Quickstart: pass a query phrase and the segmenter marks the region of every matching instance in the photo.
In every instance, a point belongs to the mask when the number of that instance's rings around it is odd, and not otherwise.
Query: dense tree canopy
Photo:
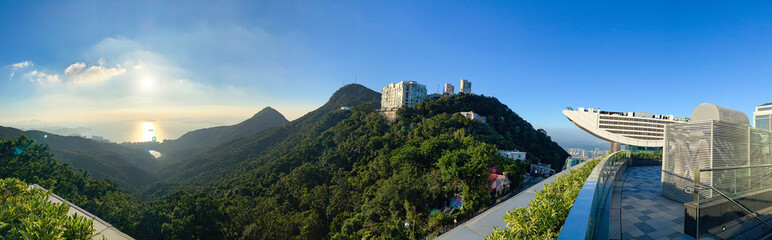
[[[110,222],[123,231],[139,239],[414,239],[436,234],[443,226],[452,225],[453,219],[461,221],[491,204],[495,197],[489,192],[488,169],[494,167],[509,173],[512,189],[519,188],[526,163],[516,163],[499,155],[498,149],[516,149],[529,152],[529,161],[549,162],[559,169],[567,154],[541,130],[536,130],[494,98],[472,95],[448,96],[400,110],[396,121],[389,121],[377,112],[379,94],[358,85],[348,85],[334,94],[324,106],[292,122],[264,130],[257,134],[228,142],[189,160],[178,168],[164,169],[161,173],[171,176],[168,181],[150,186],[140,199],[123,192],[109,181],[89,178],[85,171],[72,171],[68,165],[56,163],[46,148],[24,137],[0,143],[0,174],[40,184]],[[487,124],[460,116],[460,111],[474,111],[487,117]],[[456,196],[463,199],[462,210],[442,212]],[[352,110],[341,110],[340,106],[350,106]]]

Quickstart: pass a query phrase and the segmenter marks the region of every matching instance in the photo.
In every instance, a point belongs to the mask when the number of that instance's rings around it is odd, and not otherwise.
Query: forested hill
[[[25,135],[41,144],[48,145],[51,151],[59,162],[71,164],[73,168],[86,170],[94,177],[110,179],[125,189],[136,193],[139,189],[154,183],[159,179],[152,173],[159,163],[148,153],[142,150],[125,147],[118,144],[96,141],[80,137],[64,136],[38,131],[25,131],[8,127],[0,127],[0,140],[10,139]]]
[[[386,239],[421,238],[433,233],[441,226],[451,224],[454,218],[461,220],[491,203],[487,171],[492,166],[508,172],[515,188],[521,184],[520,174],[524,172],[524,165],[518,165],[498,155],[498,149],[517,149],[530,152],[529,159],[550,162],[559,168],[568,154],[548,137],[544,131],[537,130],[507,107],[494,98],[474,95],[447,96],[420,104],[415,108],[401,108],[396,121],[390,122],[374,110],[379,107],[380,94],[359,85],[347,85],[336,92],[324,106],[288,124],[268,129],[255,135],[222,145],[194,159],[171,180],[181,183],[194,183],[200,192],[222,200],[222,213],[228,221],[222,231],[233,232],[247,239]],[[430,214],[431,210],[445,208],[454,195],[464,196],[464,209],[452,215]],[[471,110],[489,117],[489,123],[472,121],[456,113]],[[408,231],[404,228],[405,221],[415,224],[415,229]],[[340,106],[351,106],[351,111],[341,110]]]
[[[354,106],[364,103],[369,103],[371,108],[377,108],[380,100],[380,94],[361,85],[355,84],[349,84],[336,91],[323,106],[287,124],[273,127],[257,133],[222,145],[197,156],[186,159],[179,164],[167,167],[160,175],[172,176],[167,179],[173,182],[193,182],[198,184],[210,182],[214,180],[233,175],[240,165],[261,154],[267,149],[275,148],[282,149],[292,149],[286,144],[290,144],[297,139],[312,136],[329,127],[337,122],[323,119],[326,113],[338,110],[344,106]]]
[[[15,138],[0,140],[0,177],[5,178],[18,178],[29,184],[37,184],[49,190],[102,219],[107,221],[125,233],[135,236],[146,221],[141,220],[144,211],[140,202],[133,196],[121,190],[112,182],[108,180],[91,178],[86,171],[73,169],[66,163],[57,162],[51,154],[48,147],[23,135]],[[32,216],[28,218],[32,224],[40,227],[26,230],[32,232],[55,232],[57,229],[51,229],[49,223],[41,222],[40,219],[45,219],[44,214],[54,214],[50,213],[35,212],[42,216]],[[4,203],[3,215],[5,219],[9,218],[13,219],[14,209]],[[46,239],[45,235],[34,235],[29,239]],[[3,129],[2,133],[7,139],[9,129]],[[8,192],[3,192],[3,196],[7,196]]]
[[[425,101],[413,108],[400,109],[399,116],[403,118],[413,119],[410,121],[418,121],[417,117],[429,117],[444,113],[450,114],[460,112],[472,111],[487,118],[487,124],[493,128],[501,137],[497,136],[491,139],[482,139],[483,141],[497,145],[501,150],[510,150],[515,149],[528,152],[528,158],[543,163],[550,163],[555,170],[561,170],[569,154],[555,142],[551,138],[544,129],[536,129],[496,98],[470,94],[460,94],[452,96],[445,96],[433,101]]]
[[[219,126],[210,128],[200,129],[188,132],[176,140],[166,140],[162,143],[157,145],[157,150],[164,155],[159,159],[166,165],[170,165],[175,164],[180,161],[186,160],[209,150],[215,147],[233,140],[252,135],[271,127],[278,126],[288,122],[284,116],[276,110],[270,107],[266,107],[247,120],[232,126]]]
[[[453,223],[454,218],[461,222],[493,202],[495,198],[489,191],[489,169],[494,167],[509,173],[512,189],[519,188],[525,166],[500,156],[497,150],[515,148],[529,152],[529,160],[560,163],[568,155],[542,131],[536,130],[495,98],[471,95],[447,96],[398,111],[396,121],[389,122],[378,112],[380,93],[352,83],[340,89],[321,107],[294,121],[264,130],[256,134],[227,142],[163,172],[174,176],[164,184],[155,185],[145,192],[151,199],[143,201],[121,191],[108,181],[91,179],[84,173],[71,171],[68,165],[57,163],[44,146],[34,144],[24,136],[0,143],[0,172],[6,177],[18,177],[30,183],[38,183],[115,225],[122,231],[140,239],[421,239]],[[470,120],[457,113],[471,110],[488,117],[487,123]],[[463,199],[463,209],[441,212],[455,196]],[[350,106],[351,110],[341,110],[341,106]]]

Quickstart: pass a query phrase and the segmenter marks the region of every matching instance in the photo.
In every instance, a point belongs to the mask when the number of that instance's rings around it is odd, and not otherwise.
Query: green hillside
[[[16,178],[30,184],[37,184],[47,189],[95,215],[109,222],[124,232],[130,234],[136,234],[140,227],[143,209],[141,203],[133,196],[124,192],[109,180],[91,178],[88,173],[82,170],[74,170],[66,163],[61,163],[55,160],[48,147],[37,143],[33,140],[24,135],[19,137],[0,141],[0,175],[4,178]]]
[[[51,151],[59,162],[70,164],[73,168],[86,170],[94,177],[110,179],[126,190],[137,192],[142,188],[154,183],[159,180],[152,172],[158,165],[158,161],[144,150],[130,148],[113,143],[101,142],[80,137],[64,136],[37,131],[24,131],[14,128],[0,127],[0,139],[11,139],[24,135],[35,140],[40,144],[48,145]]]
[[[271,127],[278,126],[288,122],[288,121],[281,113],[270,107],[266,107],[247,120],[232,126],[220,126],[196,130],[188,132],[176,140],[165,140],[163,143],[153,146],[164,155],[159,159],[166,165],[171,165],[183,160],[193,157],[220,145],[231,141],[237,139],[253,135]]]
[[[424,237],[455,218],[467,218],[475,211],[489,205],[492,198],[488,193],[487,168],[495,167],[509,171],[515,187],[520,184],[519,174],[524,172],[524,165],[517,165],[497,155],[499,149],[517,149],[530,152],[530,160],[549,162],[560,168],[567,154],[541,130],[537,130],[507,107],[494,98],[471,95],[461,95],[425,102],[414,108],[402,108],[395,122],[389,122],[373,109],[378,109],[379,94],[360,85],[351,84],[339,89],[324,106],[288,124],[268,129],[255,135],[225,144],[194,158],[171,179],[177,184],[197,187],[193,191],[210,195],[222,200],[223,215],[228,221],[221,232],[234,232],[252,239],[340,239]],[[443,208],[455,194],[464,196],[464,210],[451,216],[429,214],[431,210]],[[469,120],[456,113],[470,110],[482,114],[490,119],[487,124]],[[151,194],[160,195],[175,188],[166,186]],[[405,222],[413,222],[415,228],[408,231],[404,228]],[[352,111],[339,110],[340,106],[352,106]]]
[[[350,84],[336,91],[326,104],[296,120],[227,142],[201,154],[164,168],[158,175],[170,176],[167,181],[152,185],[144,192],[146,200],[140,200],[122,192],[108,181],[91,179],[83,172],[74,172],[65,164],[57,163],[44,146],[34,145],[24,137],[0,143],[1,174],[50,187],[55,192],[103,218],[138,239],[395,239],[422,238],[433,235],[443,226],[452,225],[453,219],[464,220],[491,204],[496,196],[489,194],[488,169],[494,167],[508,172],[514,190],[521,185],[520,175],[525,172],[525,163],[517,164],[499,155],[497,150],[515,148],[529,152],[529,161],[555,162],[568,155],[541,130],[536,130],[495,98],[471,95],[448,96],[420,104],[415,108],[403,108],[398,112],[396,121],[387,121],[378,111],[380,94],[360,85]],[[437,211],[446,208],[455,195],[463,198],[463,209],[445,214]],[[488,117],[487,123],[469,120],[456,112],[471,110]],[[340,110],[341,106],[349,106],[352,110]],[[24,160],[16,154],[20,147]]]
[[[415,121],[421,118],[429,117],[444,113],[450,114],[460,112],[472,111],[487,118],[487,124],[493,128],[497,134],[490,135],[491,138],[480,140],[496,145],[502,149],[515,149],[528,152],[528,158],[539,162],[552,164],[553,169],[559,170],[563,167],[565,160],[569,155],[542,129],[537,129],[495,98],[478,95],[466,94],[460,94],[451,96],[443,96],[437,100],[422,102],[414,108],[403,109],[399,113],[401,118],[406,118]]]
[[[255,163],[250,161],[259,156],[269,156],[261,154],[270,149],[274,152],[269,155],[287,154],[298,141],[316,136],[342,119],[335,119],[325,118],[325,114],[338,110],[343,106],[352,106],[367,102],[373,104],[380,100],[380,94],[375,92],[360,85],[351,84],[344,87],[335,92],[323,106],[287,124],[270,128],[253,135],[219,146],[196,157],[184,160],[181,164],[169,167],[160,175],[169,175],[172,182],[191,182],[199,184],[211,182],[225,177],[232,176],[236,173],[250,168]],[[375,104],[372,108],[378,107]]]

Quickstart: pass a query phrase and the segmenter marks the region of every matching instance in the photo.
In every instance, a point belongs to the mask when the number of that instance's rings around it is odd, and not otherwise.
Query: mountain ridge
[[[39,144],[47,144],[58,162],[70,164],[75,169],[83,169],[89,172],[93,177],[109,179],[131,192],[137,192],[142,188],[154,183],[160,180],[151,171],[159,164],[154,157],[142,150],[125,147],[115,143],[102,142],[80,137],[59,135],[36,130],[24,131],[14,128],[0,126],[0,139],[10,139],[25,135],[34,140]]]
[[[304,128],[321,120],[325,114],[337,110],[344,106],[354,106],[369,102],[373,104],[379,104],[381,94],[358,84],[348,84],[334,92],[325,104],[293,121],[283,125],[270,128],[256,134],[218,146],[193,158],[182,166],[164,169],[161,175],[171,175],[170,180],[180,182],[192,181],[201,182],[209,182],[232,169],[236,168],[251,155],[256,155],[284,140],[293,137],[298,138],[302,135],[292,129]],[[218,169],[214,172],[204,173],[203,169]],[[206,177],[198,176],[203,173]],[[214,161],[218,159],[223,161]]]
[[[269,106],[264,108],[249,118],[237,124],[226,126],[219,126],[194,130],[186,133],[176,140],[168,140],[158,145],[158,151],[165,155],[161,157],[165,166],[177,163],[186,159],[205,152],[222,144],[257,133],[271,127],[280,125],[289,122],[282,114],[275,109]]]

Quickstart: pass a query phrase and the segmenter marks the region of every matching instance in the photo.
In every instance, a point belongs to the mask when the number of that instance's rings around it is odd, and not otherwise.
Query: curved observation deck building
[[[656,115],[651,113],[641,112],[622,112],[602,111],[598,109],[580,107],[576,110],[569,108],[563,110],[563,114],[573,123],[583,130],[596,137],[611,142],[611,152],[621,150],[624,145],[630,150],[656,148],[660,149],[664,144],[664,133],[665,125],[689,122],[689,118],[677,118],[672,115]]]

